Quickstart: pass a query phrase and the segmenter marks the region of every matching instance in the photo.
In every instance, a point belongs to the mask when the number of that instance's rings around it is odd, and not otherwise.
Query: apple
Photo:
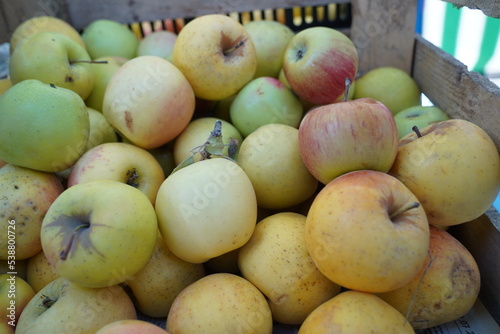
[[[239,248],[249,240],[255,227],[257,215],[257,203],[254,189],[250,180],[242,168],[234,162],[224,158],[202,160],[175,171],[162,184],[157,195],[155,207],[158,219],[159,228],[167,246],[176,256],[188,262],[195,263],[202,263],[210,259]]]
[[[10,88],[12,87],[12,83],[9,77],[5,77],[7,78],[0,79],[0,95],[2,94]]]
[[[85,150],[85,153],[92,148],[104,143],[118,142],[118,136],[115,130],[108,122],[102,113],[92,108],[86,107],[87,111],[89,115],[89,123],[90,129],[89,136]]]
[[[299,127],[299,147],[302,159],[309,171],[322,183],[326,184],[335,178],[350,171],[365,169],[369,169],[386,172],[390,169],[396,157],[398,146],[398,132],[392,113],[381,103],[375,100],[367,98],[329,104],[317,107],[309,111],[303,118]]]
[[[406,185],[419,199],[426,213],[430,224],[441,226],[451,226],[471,221],[486,212],[494,202],[500,190],[500,155],[495,144],[487,133],[479,126],[469,121],[460,119],[451,119],[432,124],[415,132],[409,134],[400,140],[397,157],[389,173]]]
[[[10,325],[6,322],[0,321],[0,334],[14,334],[15,332],[15,327]]]
[[[242,24],[227,15],[221,14],[209,14],[200,16],[188,22],[179,33],[173,49],[173,62],[184,74],[192,86],[197,97],[208,100],[221,100],[235,94],[254,77],[257,66],[257,56],[255,47],[249,34]]]
[[[414,329],[423,329],[437,326],[458,319],[468,313],[478,298],[481,282],[479,269],[473,256],[457,239],[447,232],[434,226],[430,226],[430,240],[429,253],[424,264],[412,280],[402,287],[388,292],[378,294],[378,296],[404,314],[408,316],[408,320]]]
[[[271,209],[283,209],[297,205],[310,197],[316,190],[318,186],[318,181],[309,171],[302,160],[299,148],[299,137],[298,130],[291,126],[283,124],[268,124],[260,127],[243,140],[238,157],[238,164],[245,172],[251,181],[254,189],[259,207]]]
[[[319,333],[331,332],[331,329],[335,328],[345,333],[373,333],[396,334],[414,334],[415,332],[411,326],[400,312],[377,296],[369,293],[351,290],[344,291],[322,304],[311,313],[302,324],[299,329],[298,334]]]
[[[8,164],[0,169],[0,205],[2,209],[0,213],[0,228],[2,232],[0,236],[0,259],[15,263],[16,261],[30,258],[42,250],[40,235],[41,227],[43,219],[51,205],[64,189],[59,179],[53,174]]]
[[[358,170],[339,176],[326,185],[315,198],[307,215],[305,231],[306,244],[313,261],[321,272],[332,281],[348,289],[369,292],[384,292],[396,289],[406,284],[415,276],[422,266],[426,258],[429,245],[429,226],[424,209],[414,194],[397,179],[385,173],[371,170]]]
[[[93,21],[84,28],[81,36],[84,42],[90,56],[93,59],[110,56],[116,56],[129,59],[134,58],[137,54],[137,49],[139,44],[139,40],[135,34],[125,25],[114,20],[106,19],[98,19]]]
[[[403,110],[413,106],[421,105],[421,92],[419,87],[415,80],[407,73],[401,69],[389,66],[384,66],[373,69],[365,73],[360,77],[356,79],[356,88],[353,99],[366,98],[372,98],[381,102],[388,107],[394,115]]]
[[[103,114],[111,125],[124,137],[134,144],[145,149],[152,149],[164,145],[179,135],[189,123],[193,115],[195,107],[195,95],[188,81],[181,71],[168,61],[156,56],[141,56],[130,60],[121,66],[115,73],[108,83],[104,97],[103,106]]]
[[[91,59],[85,48],[80,45],[69,37],[61,33],[41,31],[32,36],[24,43],[19,44],[15,49],[11,56],[9,67],[10,79],[13,85],[27,79],[36,79],[48,84],[53,84],[57,86],[69,89],[75,92],[83,99],[87,98],[94,86],[94,76],[89,63]]]
[[[80,286],[60,277],[47,285],[34,296],[26,306],[19,319],[16,329],[16,334],[59,333],[94,334],[97,330],[111,322],[124,319],[136,319],[137,315],[131,299],[123,289],[117,285],[101,288],[91,288]]]
[[[149,317],[162,318],[166,317],[175,298],[183,289],[192,283],[205,276],[205,270],[202,264],[193,264],[180,259],[169,250],[159,232],[153,253],[148,263],[136,274],[123,283],[132,291],[134,303],[139,311]]]
[[[278,21],[268,20],[256,20],[244,24],[244,28],[248,31],[253,42],[257,53],[257,68],[255,73],[255,77],[272,77],[277,78],[281,69],[283,60],[283,55],[289,42],[294,35],[293,30],[285,24]]]
[[[123,320],[117,320],[106,325],[98,330],[95,334],[169,334],[165,330],[158,326],[144,320],[134,319],[127,319]]]
[[[174,158],[173,150],[171,142],[156,148],[147,151],[153,155],[160,165],[163,171],[165,176],[170,175],[175,168],[176,164]]]
[[[172,333],[185,334],[198,333],[202,327],[204,333],[210,334],[231,333],[266,334],[272,334],[273,322],[270,308],[262,293],[249,281],[237,275],[225,273],[216,273],[204,277],[188,286],[177,296],[167,317],[166,330]]]
[[[31,257],[27,260],[26,281],[33,289],[37,293],[44,287],[49,283],[54,280],[60,276],[55,269],[50,263],[42,250],[39,253]]]
[[[399,138],[400,139],[409,133],[414,131],[412,129],[415,125],[419,128],[423,128],[431,124],[450,119],[449,116],[441,109],[435,106],[425,106],[417,105],[412,107],[407,108],[400,111],[394,116],[398,130]]]
[[[0,96],[0,117],[2,121],[0,125],[0,159],[16,165],[46,172],[58,172],[70,167],[83,153],[87,144],[90,129],[88,112],[84,103],[80,96],[71,90],[44,83],[33,79],[29,79],[18,83]]]
[[[25,20],[19,25],[15,29],[10,38],[10,53],[12,54],[17,45],[39,32],[43,31],[54,32],[65,34],[81,46],[85,48],[85,44],[79,32],[75,28],[65,21],[57,17],[45,15],[37,16]]]
[[[127,60],[114,56],[110,56],[106,57],[100,57],[95,59],[95,63],[90,64],[90,69],[94,76],[94,84],[92,90],[85,100],[85,104],[89,107],[102,112],[103,108],[103,103],[105,91],[109,81],[113,75]]]
[[[28,303],[35,295],[35,293],[31,286],[23,279],[15,275],[5,274],[0,274],[0,322],[6,322],[11,326],[15,327],[21,314]]]
[[[354,82],[358,66],[358,54],[353,42],[344,34],[336,29],[325,27],[311,27],[300,31],[292,37],[284,53],[283,64],[283,71],[290,86],[297,95],[307,101],[316,104],[327,104],[333,102],[344,93],[346,77]]]
[[[213,114],[212,116],[228,122],[231,122],[230,115],[230,107],[235,98],[237,94],[237,93],[221,100],[215,101],[211,111]]]
[[[147,35],[139,41],[137,52],[137,56],[152,55],[161,57],[167,60],[172,61],[172,57],[173,49],[175,42],[177,38],[177,34],[173,32],[166,30],[161,30],[159,31],[154,31]]]
[[[74,283],[88,287],[104,287],[121,283],[141,270],[150,259],[156,241],[158,226],[155,212],[152,204],[145,194],[137,189],[121,182],[109,180],[96,180],[75,185],[64,191],[52,204],[43,220],[41,234],[42,248],[49,261],[55,268],[59,275]]]
[[[157,192],[165,178],[163,170],[159,163],[152,154],[146,150],[131,144],[120,142],[109,142],[97,146],[84,153],[78,161],[73,166],[68,179],[68,188],[79,184],[97,180],[111,180],[118,181],[136,188],[145,194],[152,204],[155,202]]]
[[[319,271],[310,256],[306,246],[304,234],[306,219],[305,215],[289,212],[280,212],[264,219],[259,222],[250,240],[240,249],[238,261],[243,277],[255,285],[268,298],[274,321],[285,324],[301,324],[314,309],[339,293],[341,287],[330,280]]]
[[[303,107],[298,97],[289,88],[276,78],[270,77],[259,77],[251,81],[242,88],[237,94],[230,107],[230,116],[231,122],[239,131],[244,138],[261,126],[266,124],[275,123],[284,124],[298,128],[303,115]]]
[[[213,117],[201,117],[190,122],[186,128],[175,140],[173,150],[175,164],[178,165],[191,155],[191,150],[199,145],[204,143],[213,129],[215,124],[218,119]],[[236,139],[238,143],[238,148],[243,140],[242,136],[233,124],[223,120],[218,120],[221,122],[222,138],[222,142],[229,146],[231,139]],[[197,152],[193,157],[195,161],[199,161],[203,157]],[[225,147],[222,151],[223,155],[228,156],[228,147]]]

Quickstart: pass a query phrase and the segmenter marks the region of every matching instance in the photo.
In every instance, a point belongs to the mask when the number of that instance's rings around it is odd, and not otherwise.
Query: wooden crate
[[[407,1],[393,0],[329,0],[285,0],[155,0],[144,2],[133,0],[117,0],[99,1],[24,0],[20,1],[0,0],[0,9],[4,20],[0,24],[0,42],[7,41],[14,28],[21,22],[30,17],[43,14],[63,18],[80,30],[95,19],[108,18],[127,24],[139,35],[158,28],[179,31],[189,18],[210,13],[231,13],[238,20],[271,19],[279,20],[296,30],[318,23],[320,7],[323,12],[332,9],[336,14],[333,20],[327,18],[320,24],[337,27],[345,32],[355,43],[360,56],[359,73],[363,73],[373,68],[388,65],[400,68],[413,76],[426,96],[436,105],[445,110],[451,117],[468,119],[481,127],[491,136],[500,152],[500,89],[486,78],[477,73],[468,71],[467,67],[449,55],[414,33],[416,18],[416,0]],[[500,324],[500,259],[500,214],[492,207],[482,216],[474,221],[453,227],[449,231],[467,247],[478,262],[482,277],[480,298],[497,323]],[[294,22],[290,12],[300,15],[299,23]],[[493,6],[484,12],[500,14]]]

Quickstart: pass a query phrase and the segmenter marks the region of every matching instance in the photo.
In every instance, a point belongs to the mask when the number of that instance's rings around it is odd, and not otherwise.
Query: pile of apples
[[[335,29],[323,27],[309,28],[296,33],[277,21],[254,21],[243,25],[228,16],[215,14],[198,17],[186,24],[178,34],[157,30],[139,40],[126,25],[107,20],[94,21],[80,33],[59,18],[40,17],[27,20],[15,30],[11,40],[10,77],[2,82],[0,100],[0,187],[0,255],[2,270],[0,278],[0,333],[160,333],[271,333],[279,328],[298,333],[410,333],[451,321],[467,313],[476,301],[480,287],[480,272],[472,255],[445,229],[477,219],[491,206],[500,190],[500,155],[489,135],[472,122],[449,118],[440,108],[421,106],[419,87],[407,73],[389,66],[358,74],[358,53],[350,38]],[[8,229],[15,231],[15,248],[8,238]]]

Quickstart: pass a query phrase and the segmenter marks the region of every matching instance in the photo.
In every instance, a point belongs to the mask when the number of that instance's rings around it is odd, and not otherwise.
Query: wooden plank
[[[457,8],[466,7],[472,9],[477,9],[482,11],[485,15],[490,16],[496,18],[500,18],[500,1],[496,0],[446,0],[446,2],[453,3]]]
[[[374,0],[370,1],[362,0],[352,0],[352,7],[353,19],[350,31],[350,36],[358,50],[360,62],[359,65],[359,74],[361,75],[371,69],[383,66],[392,66],[403,69],[410,74],[411,68],[413,54],[417,1],[415,0],[406,1],[392,0]]]
[[[424,93],[434,104],[444,110],[450,117],[466,119],[476,124],[485,130],[493,140],[500,152],[500,88],[488,79],[476,72],[470,72],[465,65],[450,55],[418,35],[416,39],[413,72],[413,76]]]
[[[115,0],[103,1],[82,0],[68,2],[68,10],[72,24],[80,30],[94,20],[104,18],[116,20],[123,23],[129,23],[147,21],[153,21],[161,19],[192,18],[200,15],[214,13],[246,12],[247,11],[268,9],[285,8],[322,5],[332,2],[339,3],[347,3],[351,1],[347,0],[338,0],[334,1],[322,0],[309,0],[305,1],[297,0],[255,0],[251,1],[239,0],[211,0],[207,1],[193,0],[151,0],[146,3],[134,0]]]

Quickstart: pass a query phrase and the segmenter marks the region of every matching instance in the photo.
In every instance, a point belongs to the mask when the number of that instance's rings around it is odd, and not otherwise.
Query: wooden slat
[[[197,0],[152,0],[145,2],[134,0],[111,0],[105,1],[83,0],[68,2],[68,9],[72,24],[78,29],[81,30],[93,20],[104,18],[113,19],[123,23],[128,23],[171,18],[192,18],[200,15],[214,13],[246,12],[258,9],[279,8],[289,8],[297,6],[308,6],[323,5],[333,1],[323,0],[309,0],[305,2],[300,0],[255,0],[251,1],[239,0],[207,0],[203,1]],[[335,0],[334,3],[346,3],[351,2],[348,0]]]
[[[403,69],[410,74],[413,53],[416,16],[417,0],[411,0],[403,1],[395,0],[352,0],[352,13],[353,19],[350,31],[350,36],[358,50],[360,62],[359,65],[359,74],[361,75],[371,69],[383,66],[391,66]]]
[[[476,124],[485,130],[493,140],[500,152],[500,88],[488,79],[478,73],[468,71],[467,67],[452,56],[418,35],[415,39],[415,48],[413,76],[424,93],[434,104],[444,110],[450,117],[466,119]]]
[[[500,1],[496,0],[447,0],[445,1],[454,4],[457,8],[463,7],[467,7],[471,9],[477,9],[482,11],[486,15],[496,18],[500,18]]]

